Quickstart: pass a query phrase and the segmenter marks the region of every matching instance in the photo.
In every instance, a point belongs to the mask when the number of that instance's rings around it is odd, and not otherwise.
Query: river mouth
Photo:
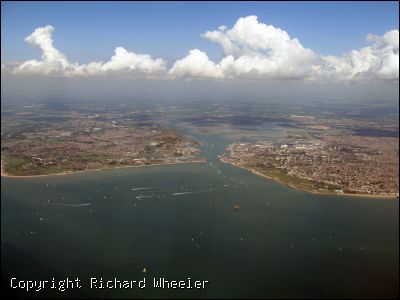
[[[394,296],[398,290],[398,202],[308,194],[262,178],[247,171],[220,162],[219,157],[231,141],[218,135],[194,133],[188,128],[181,130],[201,143],[202,156],[208,159],[206,163],[161,166],[107,170],[59,176],[20,179],[2,178],[2,247],[2,266],[7,277],[52,279],[79,278],[83,289],[68,291],[62,295],[100,297],[167,298],[188,297],[205,298],[246,297],[322,297],[328,295],[355,297]],[[155,277],[170,280],[201,280],[211,282],[203,289],[159,289],[148,286],[144,289],[102,289],[90,288],[91,277],[111,280],[116,277],[120,280],[146,280],[150,283]],[[56,297],[62,297],[60,293],[52,291]]]

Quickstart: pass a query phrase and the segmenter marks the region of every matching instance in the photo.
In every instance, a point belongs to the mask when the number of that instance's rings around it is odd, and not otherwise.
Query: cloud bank
[[[146,54],[137,54],[133,52],[129,52],[122,47],[117,47],[114,54],[108,62],[92,62],[82,65],[70,63],[64,54],[58,51],[53,45],[52,34],[55,28],[48,26],[36,29],[31,35],[25,38],[25,41],[33,46],[38,47],[42,50],[42,55],[41,60],[29,60],[24,62],[13,70],[15,74],[33,74],[73,76],[83,76],[100,75],[116,73],[127,73],[153,75],[161,72],[165,72],[165,61],[161,59],[152,59],[150,55]]]
[[[391,30],[380,36],[369,34],[366,39],[370,45],[361,49],[352,51],[341,56],[323,56],[303,46],[298,39],[292,37],[285,31],[279,28],[259,22],[257,16],[249,16],[238,19],[231,29],[224,25],[215,30],[205,32],[201,36],[210,41],[220,45],[224,54],[223,58],[218,62],[211,61],[206,53],[198,49],[191,49],[186,56],[174,62],[171,68],[167,70],[166,61],[161,58],[154,59],[148,54],[138,54],[129,51],[122,47],[117,47],[113,56],[106,62],[91,62],[87,64],[70,63],[66,56],[54,47],[52,37],[54,28],[50,26],[38,28],[29,36],[24,39],[29,44],[42,50],[41,60],[28,60],[11,69],[14,74],[35,74],[65,76],[71,77],[80,76],[98,76],[110,74],[126,74],[141,75],[147,77],[170,78],[187,77],[217,79],[249,78],[262,80],[279,79],[320,80],[350,81],[355,80],[386,80],[399,82],[399,30]],[[2,71],[9,68],[2,64]]]
[[[373,45],[358,50],[354,50],[340,57],[334,56],[322,56],[303,46],[297,38],[291,38],[287,32],[271,25],[267,25],[259,22],[256,16],[249,16],[244,18],[240,18],[232,28],[228,30],[226,26],[220,26],[217,30],[205,32],[202,37],[218,44],[222,47],[225,56],[218,64],[208,60],[207,55],[198,49],[191,50],[186,57],[176,62],[169,72],[170,75],[181,76],[192,76],[216,78],[229,78],[246,77],[266,79],[278,78],[285,79],[302,79],[313,80],[322,79],[345,80],[370,79],[399,80],[399,30],[394,30],[387,32],[382,36],[368,35],[366,40]],[[201,61],[203,68],[199,69],[196,61]]]

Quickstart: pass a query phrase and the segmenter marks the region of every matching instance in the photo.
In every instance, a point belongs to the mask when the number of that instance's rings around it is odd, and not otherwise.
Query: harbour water
[[[70,296],[176,298],[192,297],[201,298],[335,297],[397,297],[399,290],[399,200],[316,195],[292,189],[238,168],[219,162],[217,156],[223,152],[227,142],[219,137],[210,135],[198,135],[207,163],[188,164],[107,170],[79,173],[71,175],[19,179],[1,178],[1,206],[2,274],[26,279],[81,278],[83,288]],[[169,280],[206,280],[210,282],[205,289],[89,289],[90,277],[126,280],[142,280],[162,277]],[[240,209],[234,210],[234,204],[239,204]]]

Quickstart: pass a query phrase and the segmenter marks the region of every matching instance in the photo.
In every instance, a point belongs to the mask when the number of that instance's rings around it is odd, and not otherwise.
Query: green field
[[[290,186],[303,190],[314,192],[318,191],[323,192],[332,192],[340,187],[336,186],[311,180],[301,178],[287,174],[286,170],[282,169],[269,169],[256,166],[246,166],[246,168],[252,169],[278,181]]]

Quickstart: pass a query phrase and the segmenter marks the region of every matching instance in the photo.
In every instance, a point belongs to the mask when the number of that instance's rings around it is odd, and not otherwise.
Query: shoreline
[[[131,165],[115,167],[100,168],[94,169],[89,169],[74,171],[69,171],[58,173],[51,174],[33,175],[11,175],[4,172],[3,167],[3,162],[1,158],[1,177],[10,178],[18,178],[16,179],[31,178],[45,177],[54,176],[60,176],[71,175],[88,172],[95,171],[113,170],[118,169],[134,168],[147,167],[157,166],[174,165],[184,164],[199,163],[203,163],[207,162],[207,160],[201,161],[202,160],[196,161],[173,162],[169,163],[161,163],[145,165]]]
[[[220,161],[226,164],[229,164],[236,167],[241,168],[250,172],[257,175],[279,183],[291,188],[313,194],[320,195],[327,195],[348,196],[353,197],[381,199],[392,200],[397,200],[396,195],[387,194],[373,195],[375,194],[352,193],[325,192],[322,192],[304,189],[285,182],[277,178],[272,177],[262,173],[250,167],[247,167],[241,164],[226,161],[221,156]]]
[[[396,195],[387,194],[373,195],[375,194],[352,193],[325,192],[321,192],[312,190],[303,189],[294,185],[285,182],[277,178],[269,176],[258,171],[250,167],[248,167],[238,163],[226,161],[223,157],[220,157],[220,161],[227,164],[246,170],[254,174],[268,179],[279,183],[291,188],[305,192],[318,195],[329,195],[346,196],[368,198],[375,198],[391,200],[396,200]],[[11,175],[4,172],[3,167],[3,161],[1,158],[1,177],[10,178],[20,179],[27,178],[33,178],[55,176],[60,176],[71,175],[88,172],[95,172],[99,171],[132,168],[149,167],[156,166],[177,165],[181,164],[202,163],[206,163],[207,159],[195,161],[174,162],[168,163],[161,163],[145,165],[131,165],[115,167],[111,167],[92,169],[88,169],[76,171],[68,171],[59,173],[38,175]]]

